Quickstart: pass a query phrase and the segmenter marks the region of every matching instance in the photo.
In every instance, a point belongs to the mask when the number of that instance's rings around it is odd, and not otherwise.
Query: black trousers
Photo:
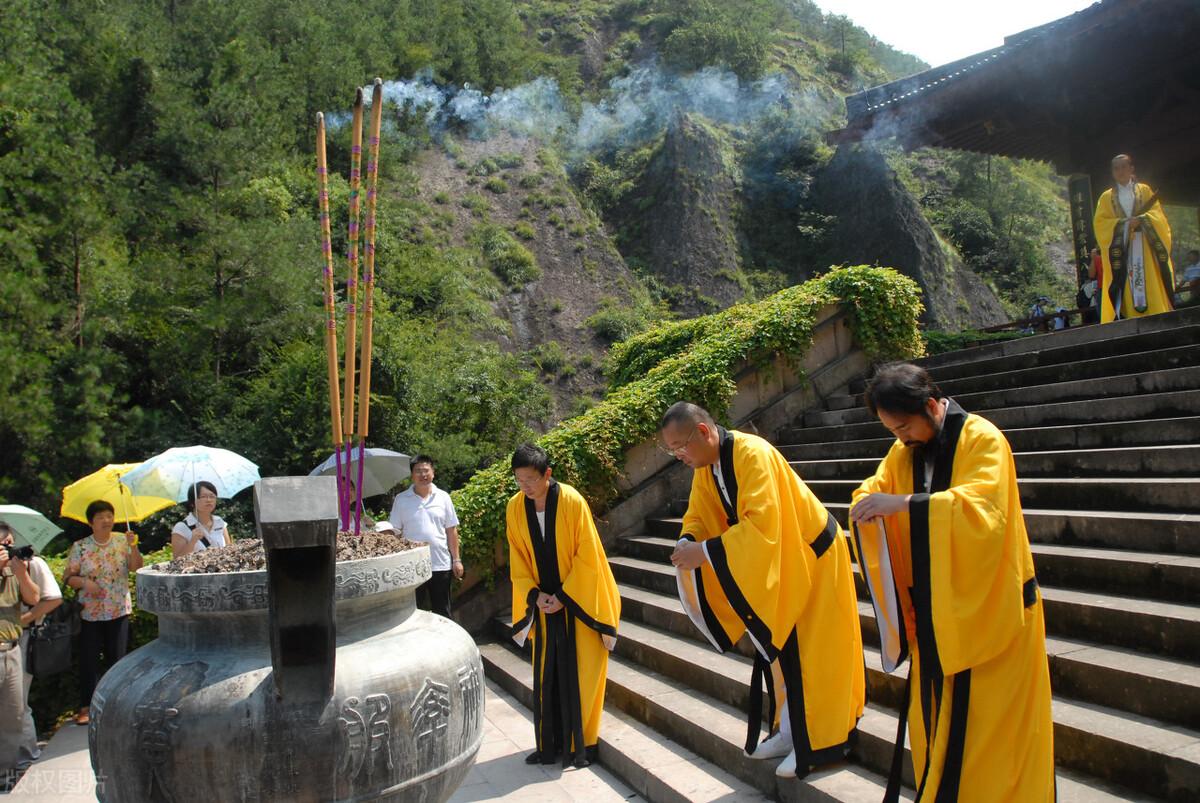
[[[416,589],[416,598],[418,607],[422,610],[430,611],[450,619],[450,592],[452,573],[451,569],[444,571],[433,571],[431,578]]]
[[[126,655],[129,638],[129,617],[125,615],[113,620],[101,621],[82,621],[80,635],[80,707],[89,707],[93,693],[103,672],[101,668],[102,656],[105,671]]]

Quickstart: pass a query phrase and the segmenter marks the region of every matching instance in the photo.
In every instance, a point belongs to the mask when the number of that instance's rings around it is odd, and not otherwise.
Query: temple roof
[[[1098,188],[1109,184],[1108,165],[1113,154],[1132,153],[1140,176],[1157,188],[1164,201],[1200,206],[1200,3],[1195,0],[1103,0],[1077,13],[1007,37],[1002,46],[846,97],[847,127],[830,135],[832,143],[893,139],[906,148],[942,147],[1052,162],[1060,173],[1089,173]]]

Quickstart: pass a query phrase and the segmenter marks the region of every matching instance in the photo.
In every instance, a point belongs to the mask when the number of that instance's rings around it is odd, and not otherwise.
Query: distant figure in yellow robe
[[[1172,241],[1170,227],[1162,206],[1149,186],[1136,180],[1132,157],[1122,154],[1111,160],[1115,186],[1105,191],[1099,199],[1094,219],[1094,229],[1103,261],[1103,286],[1101,294],[1101,323],[1172,311],[1175,282],[1170,256]]]
[[[817,766],[841,760],[853,746],[866,698],[860,624],[849,550],[838,523],[775,448],[758,436],[718,427],[707,410],[682,401],[668,409],[660,425],[664,447],[695,471],[680,539],[672,555],[682,603],[693,622],[719,652],[726,652],[747,632],[756,649],[745,750],[751,758],[787,758],[775,769],[778,777],[804,776]],[[769,693],[768,723],[779,730],[759,745],[764,685]]]
[[[1006,802],[1038,803],[1055,800],[1053,725],[1043,609],[1022,512],[1012,452],[1003,434],[987,420],[964,412],[956,402],[943,396],[924,369],[906,363],[882,367],[867,386],[866,405],[897,438],[876,472],[854,493],[850,516],[859,564],[870,579],[891,578],[890,587],[869,583],[886,654],[891,653],[898,664],[908,653],[912,657],[906,690],[907,717],[902,717],[886,801],[898,799],[905,721],[910,731],[912,759],[918,786],[916,801]],[[896,603],[901,611],[894,617],[885,615]]]
[[[546,451],[529,443],[515,450],[511,465],[520,490],[507,505],[507,531],[512,589],[512,634],[517,643],[523,645],[527,638],[533,640],[534,718],[537,749],[526,758],[527,764],[550,764],[561,758],[562,765],[582,767],[595,761],[604,697],[609,650],[615,646],[621,599],[586,500],[571,486],[554,481]]]

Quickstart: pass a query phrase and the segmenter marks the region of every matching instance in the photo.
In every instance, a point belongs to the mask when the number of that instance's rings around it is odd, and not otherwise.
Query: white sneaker
[[[784,778],[796,778],[797,760],[795,751],[793,749],[776,769],[775,773],[777,777]]]
[[[749,758],[757,760],[779,758],[787,755],[793,748],[790,737],[785,736],[781,731],[761,742],[752,754],[746,754]]]

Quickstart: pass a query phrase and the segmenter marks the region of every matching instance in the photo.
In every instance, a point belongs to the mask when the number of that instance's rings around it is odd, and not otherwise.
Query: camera
[[[9,544],[4,545],[10,559],[14,558],[28,560],[34,558],[34,551],[33,547],[28,545],[19,547]]]

